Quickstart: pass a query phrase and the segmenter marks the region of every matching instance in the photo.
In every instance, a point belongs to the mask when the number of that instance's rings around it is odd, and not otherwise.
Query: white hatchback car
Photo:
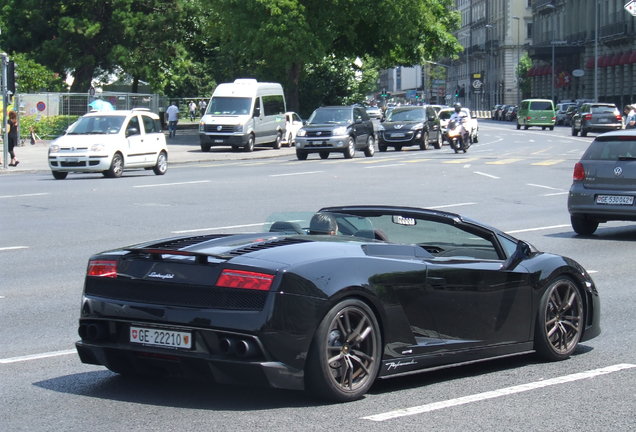
[[[124,169],[139,168],[152,169],[156,175],[164,175],[167,170],[168,151],[159,116],[146,109],[136,109],[130,110],[91,112],[81,117],[67,129],[66,134],[50,143],[48,155],[49,166],[55,179],[65,179],[69,172],[101,172],[104,176],[115,178],[121,176]]]
[[[296,135],[299,129],[303,126],[303,122],[301,118],[297,113],[293,112],[286,112],[285,117],[286,125],[285,134],[281,143],[290,147],[296,144],[295,143]]]

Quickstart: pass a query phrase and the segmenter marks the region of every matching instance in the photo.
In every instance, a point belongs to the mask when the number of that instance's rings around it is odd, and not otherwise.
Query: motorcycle
[[[447,134],[449,143],[455,154],[462,150],[465,154],[471,143],[471,139],[470,134],[467,130],[464,123],[468,122],[466,118],[462,118],[460,122],[454,119],[450,120],[448,124]]]

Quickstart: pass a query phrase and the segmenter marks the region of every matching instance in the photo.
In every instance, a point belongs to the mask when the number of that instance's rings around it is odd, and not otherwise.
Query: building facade
[[[526,77],[531,81],[532,96],[552,98],[556,101],[566,100],[587,99],[616,103],[619,107],[636,101],[636,18],[624,9],[628,0],[534,0],[532,7],[534,26],[534,36],[528,51],[533,63]]]

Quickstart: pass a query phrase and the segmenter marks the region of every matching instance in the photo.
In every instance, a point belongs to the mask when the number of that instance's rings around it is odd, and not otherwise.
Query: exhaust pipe
[[[252,357],[257,351],[256,347],[255,347],[253,342],[246,340],[240,340],[236,347],[236,352],[237,356],[244,358]]]
[[[236,342],[232,339],[228,338],[224,338],[220,340],[219,344],[219,348],[222,353],[227,355],[234,354],[236,349]]]

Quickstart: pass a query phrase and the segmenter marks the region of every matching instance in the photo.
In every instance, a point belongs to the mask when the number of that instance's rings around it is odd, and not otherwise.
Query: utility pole
[[[0,53],[1,61],[2,77],[1,84],[3,107],[2,125],[1,129],[3,132],[3,168],[8,168],[8,139],[7,116],[7,107],[9,102],[7,73],[8,57],[6,53]]]

